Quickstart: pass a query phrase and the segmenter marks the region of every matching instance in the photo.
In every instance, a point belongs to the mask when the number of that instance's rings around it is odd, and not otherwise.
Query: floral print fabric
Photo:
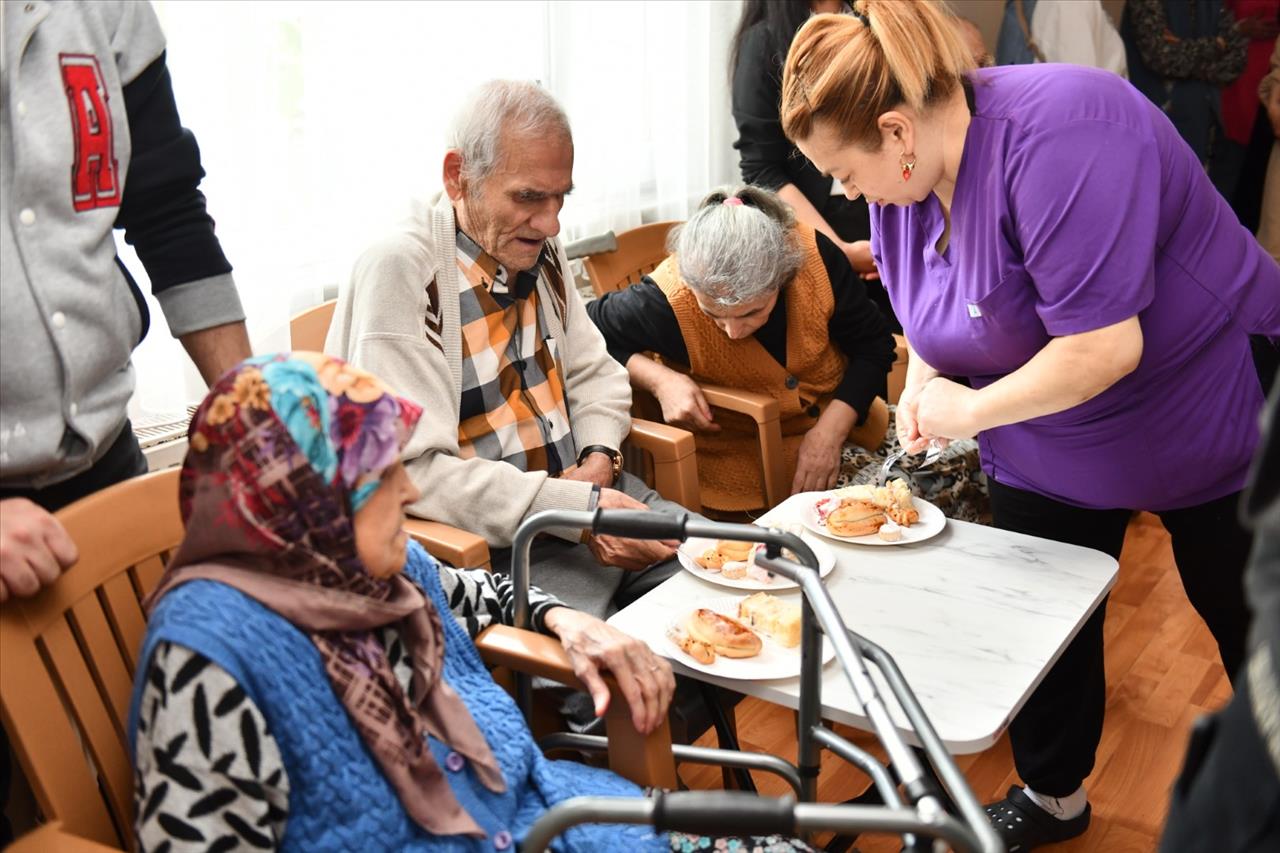
[[[491,749],[460,698],[441,676],[445,642],[440,616],[414,584],[398,573],[383,578],[370,575],[358,556],[354,516],[377,487],[384,470],[395,461],[421,415],[421,407],[397,397],[375,377],[334,357],[299,351],[251,358],[218,380],[193,418],[180,484],[180,503],[186,534],[148,606],[179,584],[200,578],[222,582],[259,601],[307,634],[320,653],[328,680],[354,726],[413,821],[438,835],[483,835],[476,821],[462,808],[423,740],[426,731],[470,760],[482,784],[494,792],[506,787]],[[396,681],[385,651],[374,638],[373,630],[394,624],[411,652],[414,668],[413,689],[407,694]]]

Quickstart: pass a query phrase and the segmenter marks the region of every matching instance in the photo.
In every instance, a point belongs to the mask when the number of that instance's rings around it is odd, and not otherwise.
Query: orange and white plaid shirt
[[[456,262],[464,283],[460,289],[460,324],[462,347],[462,381],[458,440],[460,457],[505,461],[524,471],[548,471],[553,477],[575,464],[575,443],[569,423],[562,368],[543,313],[557,306],[543,306],[537,284],[555,262],[550,249],[545,247],[534,269],[517,273],[512,285],[507,270],[459,229],[457,236]]]

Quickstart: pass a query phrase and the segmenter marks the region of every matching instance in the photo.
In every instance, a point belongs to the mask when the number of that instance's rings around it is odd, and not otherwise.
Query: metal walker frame
[[[559,833],[577,824],[591,822],[653,824],[655,829],[707,834],[800,834],[815,831],[896,833],[902,835],[908,849],[928,849],[926,838],[964,853],[1003,853],[1004,846],[890,654],[845,626],[817,572],[818,560],[808,545],[793,533],[753,525],[710,522],[690,515],[631,510],[543,511],[525,520],[514,536],[511,567],[515,596],[515,628],[529,628],[530,549],[535,536],[554,528],[581,528],[595,533],[640,539],[727,539],[763,543],[767,549],[755,559],[762,568],[796,582],[803,593],[797,761],[793,764],[773,755],[674,744],[675,761],[764,770],[788,781],[799,799],[762,797],[746,792],[698,791],[664,793],[651,798],[576,797],[554,806],[534,824],[521,848],[528,853],[542,853]],[[888,766],[828,728],[821,720],[822,642],[825,634],[858,702],[887,753]],[[821,749],[829,750],[870,776],[884,806],[815,803]],[[866,665],[875,664],[914,730],[924,754],[959,813],[951,815],[924,765],[895,727],[887,707]],[[558,732],[540,741],[542,749],[607,750],[607,737]],[[531,718],[532,692],[529,676],[521,674],[516,679],[516,700],[527,720]],[[795,553],[798,563],[780,556],[782,547]]]

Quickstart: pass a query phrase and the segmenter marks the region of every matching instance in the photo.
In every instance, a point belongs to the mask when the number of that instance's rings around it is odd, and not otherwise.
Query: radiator
[[[190,421],[197,408],[195,404],[187,408],[185,417],[176,418],[170,415],[156,416],[141,416],[132,422],[133,430],[148,464],[148,471],[155,471],[179,465],[183,462],[187,447],[187,432]]]

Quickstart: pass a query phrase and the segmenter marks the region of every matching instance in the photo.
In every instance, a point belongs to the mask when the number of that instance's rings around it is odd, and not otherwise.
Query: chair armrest
[[[884,440],[888,430],[889,414],[887,405],[883,399],[876,397],[873,401],[862,425],[853,427],[849,434],[849,440],[871,453],[875,453]]]
[[[611,676],[604,674],[611,696],[606,714],[609,764],[611,769],[641,786],[652,785],[675,789],[677,781],[668,720],[664,719],[658,729],[646,736],[639,733],[633,726],[628,703]],[[482,632],[474,642],[487,665],[504,667],[581,689],[582,685],[575,675],[567,654],[556,638],[496,624]]]
[[[568,656],[557,638],[503,625],[493,625],[480,633],[474,642],[483,659],[489,666],[500,666],[548,679],[567,686],[578,688],[583,687],[574,672]]]
[[[632,446],[645,452],[651,456],[654,469],[654,489],[663,497],[694,511],[702,509],[695,453],[696,449],[692,433],[676,427],[640,419],[633,419],[628,441]]]
[[[60,821],[54,821],[44,825],[31,832],[24,834],[5,848],[6,853],[119,853],[120,848],[110,847],[70,833],[64,830]]]
[[[778,401],[770,396],[723,386],[705,384],[699,385],[709,405],[743,414],[762,424],[780,420],[780,407]]]
[[[460,568],[490,568],[490,559],[488,543],[484,538],[464,530],[437,522],[414,518],[408,518],[403,528],[436,558]]]
[[[768,508],[776,506],[788,497],[791,484],[786,481],[786,459],[783,447],[780,419],[780,405],[774,397],[733,388],[711,385],[700,385],[704,395],[711,406],[743,414],[756,420],[764,496]]]

